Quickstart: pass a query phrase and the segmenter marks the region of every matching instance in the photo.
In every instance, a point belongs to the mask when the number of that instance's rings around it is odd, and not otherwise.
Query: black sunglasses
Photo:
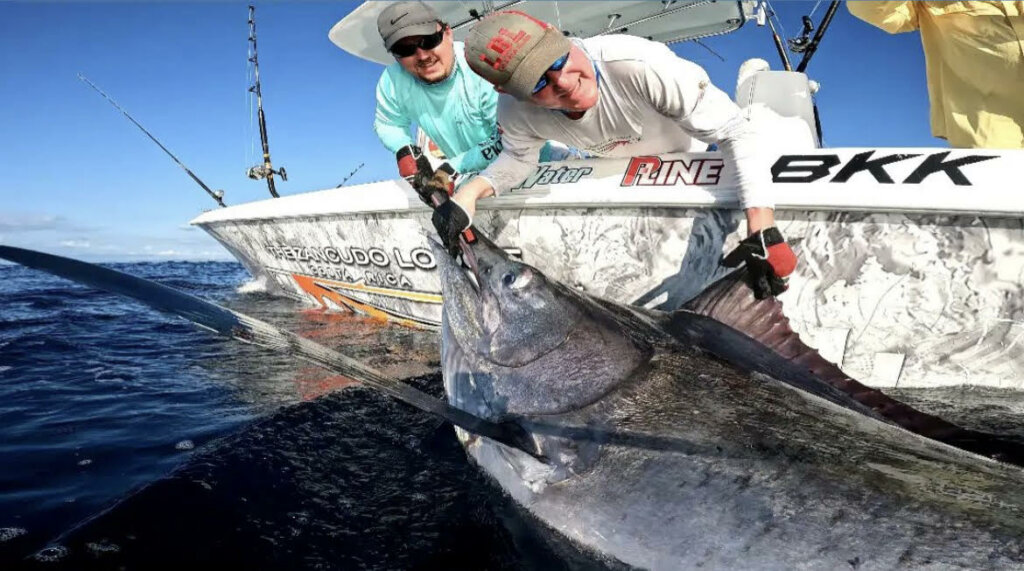
[[[410,42],[400,42],[395,44],[390,50],[393,55],[399,58],[405,58],[414,55],[419,48],[428,51],[436,48],[443,40],[446,26],[442,25],[441,29],[433,34],[418,37],[416,41]]]

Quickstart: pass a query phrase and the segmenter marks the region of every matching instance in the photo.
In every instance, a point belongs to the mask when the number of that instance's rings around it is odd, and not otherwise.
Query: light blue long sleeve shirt
[[[497,108],[498,94],[492,85],[476,74],[466,65],[463,43],[454,42],[455,64],[450,77],[436,84],[425,84],[404,70],[398,62],[387,67],[377,84],[374,129],[384,146],[394,152],[404,146],[415,143],[410,133],[410,125],[415,122],[444,153],[450,165],[460,173],[480,171],[491,163],[502,149],[497,129]]]

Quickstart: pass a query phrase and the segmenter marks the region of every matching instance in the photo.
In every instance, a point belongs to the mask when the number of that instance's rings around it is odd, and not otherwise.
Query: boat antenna
[[[343,187],[348,180],[359,170],[363,167],[365,163],[360,163],[357,167],[346,176],[340,184],[334,188],[339,188]]]
[[[226,206],[222,199],[224,191],[219,189],[215,191],[211,189],[189,169],[173,154],[116,102],[87,78],[83,74],[79,73],[78,78],[90,86],[108,101],[164,151],[169,156],[199,185],[222,207]]]
[[[803,58],[797,67],[796,71],[800,72],[804,72],[808,65],[810,60],[816,51],[825,32],[829,26],[837,10],[840,3],[838,0],[834,0],[830,4],[818,27],[818,29],[813,38],[803,49]]]
[[[726,61],[725,58],[709,46],[704,43],[696,38],[691,40],[692,41],[712,54],[722,61]]]
[[[249,87],[248,92],[256,94],[259,126],[263,155],[263,164],[250,167],[247,171],[247,176],[254,180],[266,179],[270,194],[275,198],[280,197],[275,188],[274,174],[279,175],[283,181],[287,181],[286,170],[282,167],[277,170],[273,169],[270,157],[265,115],[262,106],[261,86],[259,76],[257,50],[257,43],[256,26],[254,17],[255,5],[249,5],[249,14],[248,18],[249,30],[249,40],[251,54],[247,60],[253,64],[254,74],[254,83]]]

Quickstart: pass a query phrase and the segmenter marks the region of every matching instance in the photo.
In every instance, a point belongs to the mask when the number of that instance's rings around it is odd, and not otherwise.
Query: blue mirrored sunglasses
[[[547,73],[553,71],[559,71],[563,69],[567,62],[569,55],[567,52],[567,54],[556,60],[547,70],[537,83],[532,92],[535,95],[545,88],[548,84]]]

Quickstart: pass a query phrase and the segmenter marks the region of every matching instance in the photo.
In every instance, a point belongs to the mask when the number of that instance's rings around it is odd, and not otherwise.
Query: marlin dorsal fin
[[[853,379],[834,364],[824,358],[813,348],[805,344],[791,327],[783,312],[783,304],[774,298],[757,300],[745,282],[745,270],[741,269],[732,273],[713,284],[685,305],[681,313],[690,312],[710,318],[735,330],[767,347],[783,358],[807,370],[821,381],[841,391],[886,419],[914,433],[982,454],[992,456],[1020,465],[1024,465],[1024,446],[995,435],[967,430],[933,415],[922,412],[890,397]]]

